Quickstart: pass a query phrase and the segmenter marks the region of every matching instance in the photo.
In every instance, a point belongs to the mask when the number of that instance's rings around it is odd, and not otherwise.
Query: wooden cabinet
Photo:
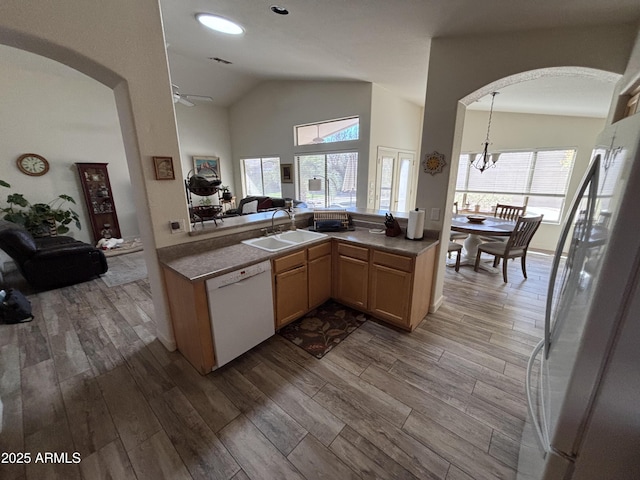
[[[307,266],[302,265],[275,275],[275,319],[276,323],[275,328],[278,329],[290,322],[302,316],[307,312],[308,306],[308,289]]]
[[[410,326],[408,321],[410,308],[413,271],[413,258],[373,250],[370,276],[369,281],[369,310],[377,317],[406,328]]]
[[[427,314],[430,302],[433,271],[436,249],[432,248],[415,257],[395,254],[373,248],[365,248],[337,241],[335,247],[335,266],[333,282],[333,295],[336,300],[407,330],[413,330]]]
[[[203,375],[210,373],[215,364],[214,350],[205,280],[193,282],[179,275],[167,267],[163,267],[165,285],[168,296],[168,301],[177,348],[188,361]]]
[[[308,258],[308,309],[310,310],[319,306],[331,298],[331,287],[332,283],[331,272],[331,242],[327,242],[316,246],[310,247],[307,252]]]
[[[89,216],[94,242],[98,242],[102,238],[121,238],[121,234],[111,187],[106,163],[76,163]]]
[[[323,243],[273,259],[274,304],[275,328],[278,329],[302,316],[312,309],[320,305],[331,298],[331,241]]]
[[[307,312],[308,300],[308,287],[307,264],[306,260],[307,256],[306,250],[301,250],[275,259],[272,262],[273,267],[274,303],[275,328],[278,329],[290,322],[302,316]]]
[[[352,245],[338,242],[336,250],[335,270],[334,275],[334,297],[337,301],[361,310],[367,310],[367,297],[369,264],[368,261],[368,248],[359,247]]]

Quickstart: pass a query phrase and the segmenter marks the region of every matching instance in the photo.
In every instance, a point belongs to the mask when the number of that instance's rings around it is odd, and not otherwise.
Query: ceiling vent
[[[232,62],[218,57],[209,57],[210,60],[213,60],[219,63],[226,64],[224,65],[228,65],[232,64]]]

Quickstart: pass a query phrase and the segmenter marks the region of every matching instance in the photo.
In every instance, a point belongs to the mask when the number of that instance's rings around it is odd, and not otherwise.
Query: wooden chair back
[[[505,256],[509,256],[509,251],[516,249],[521,249],[525,250],[527,249],[532,238],[542,222],[543,215],[539,215],[537,216],[524,217],[522,216],[518,217],[516,225],[508,240],[505,252]]]
[[[518,217],[523,216],[526,212],[526,206],[518,206],[503,204],[497,204],[494,215],[495,217],[503,219],[513,220],[515,221]]]
[[[456,200],[453,204],[453,212],[454,214],[458,214],[459,212],[458,202]]]

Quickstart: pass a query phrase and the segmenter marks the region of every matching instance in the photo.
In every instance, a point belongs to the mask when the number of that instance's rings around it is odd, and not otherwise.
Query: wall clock
[[[424,171],[433,175],[441,172],[446,163],[444,159],[444,155],[435,151],[425,155],[423,162]]]
[[[27,175],[34,176],[40,176],[45,174],[49,169],[49,163],[45,158],[39,155],[31,153],[27,153],[20,156],[17,160],[17,165],[21,172]]]

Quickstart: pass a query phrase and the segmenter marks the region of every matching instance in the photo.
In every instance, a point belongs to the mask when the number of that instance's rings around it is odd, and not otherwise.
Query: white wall
[[[93,243],[89,218],[74,162],[108,163],[108,169],[122,236],[127,239],[139,236],[139,232],[129,174],[112,90],[73,69],[44,57],[10,47],[0,45],[0,93],[0,135],[2,139],[1,178],[11,184],[11,188],[0,191],[0,205],[5,206],[6,193],[23,193],[31,203],[47,203],[61,194],[70,195],[77,202],[76,206],[66,204],[80,214],[81,231],[73,226],[69,234],[82,241]],[[31,177],[19,172],[15,160],[23,153],[37,153],[49,160],[50,170],[43,176]]]
[[[605,124],[605,119],[591,118],[494,112],[492,120],[491,148],[495,151],[557,147],[577,148],[577,156],[570,180],[564,214],[574,196],[580,181],[588,166],[597,135],[601,132]],[[478,152],[486,136],[488,112],[474,111],[468,110],[465,116],[461,148],[463,152]],[[543,223],[532,240],[531,247],[554,251],[560,232],[561,224]]]
[[[185,179],[193,168],[193,156],[216,156],[220,158],[220,174],[223,185],[234,185],[234,175],[232,162],[229,123],[229,112],[227,108],[210,105],[198,102],[195,107],[189,107],[176,103],[176,115],[181,155],[181,170]],[[193,201],[195,206],[202,197],[194,196]],[[212,196],[211,200],[216,203]]]
[[[297,125],[356,115],[360,115],[360,141],[342,142],[338,149],[357,148],[359,152],[359,159],[369,159],[369,143],[371,107],[371,84],[363,82],[344,82],[330,81],[324,82],[302,81],[274,81],[261,84],[230,107],[230,123],[235,185],[235,192],[241,193],[240,158],[274,156],[280,157],[280,162],[294,164],[294,152],[327,151],[337,150],[336,144],[323,144],[310,146],[294,147],[294,125]],[[368,171],[368,162],[358,161],[358,206],[366,206],[366,187]],[[282,197],[295,197],[294,184],[282,184]]]
[[[376,175],[377,147],[388,147],[399,150],[415,151],[417,157],[422,127],[423,108],[415,104],[400,98],[382,87],[374,84],[372,89],[371,130],[367,204],[367,208],[374,208],[375,201],[374,194]],[[418,168],[419,162],[415,162]]]

